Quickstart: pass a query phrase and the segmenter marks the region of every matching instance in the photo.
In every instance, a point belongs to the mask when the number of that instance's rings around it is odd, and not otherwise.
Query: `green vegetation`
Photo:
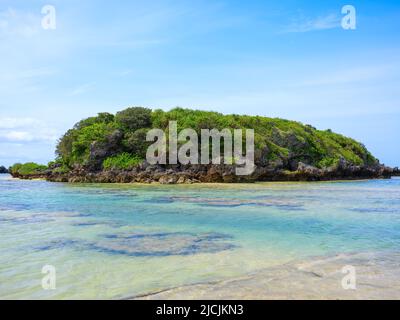
[[[178,129],[191,128],[200,134],[201,129],[254,129],[255,134],[256,164],[275,166],[288,170],[293,170],[299,161],[320,168],[325,168],[335,166],[343,159],[353,165],[371,165],[379,162],[368,152],[365,146],[352,139],[328,130],[324,131],[319,130],[309,125],[283,119],[241,115],[225,115],[215,112],[202,111],[177,108],[167,111],[146,109],[141,107],[133,107],[119,112],[115,115],[104,113],[80,121],[59,140],[56,151],[57,158],[55,163],[48,164],[54,172],[66,172],[77,166],[83,167],[92,171],[119,169],[128,170],[138,165],[145,157],[147,149],[150,143],[146,141],[146,133],[152,128],[159,128],[167,131],[169,121],[177,121]],[[15,165],[12,170],[19,172],[39,172],[46,167],[33,164]]]
[[[13,165],[9,170],[11,174],[16,175],[31,175],[40,174],[44,172],[48,167],[44,165],[37,164],[37,163],[30,162],[28,163],[22,164],[18,163]]]
[[[140,158],[124,152],[118,155],[105,159],[103,163],[103,168],[106,170],[112,170],[116,169],[123,170],[127,170],[132,169],[143,161],[144,160]]]
[[[147,128],[151,126],[151,110],[146,108],[138,107],[133,108],[129,108],[117,113],[115,117],[115,120],[119,127],[127,131],[134,132],[139,129],[143,128]]]
[[[376,159],[369,153],[365,146],[350,138],[334,133],[330,130],[322,131],[301,123],[277,118],[271,118],[256,116],[234,115],[224,115],[217,113],[176,108],[168,112],[157,110],[152,113],[152,126],[158,128],[167,128],[169,120],[178,120],[178,130],[185,128],[194,128],[199,134],[201,129],[212,128],[222,129],[227,128],[255,129],[256,162],[264,164],[275,161],[282,161],[284,165],[289,167],[291,161],[300,161],[320,168],[324,168],[337,165],[341,157],[353,165],[369,165],[377,163]]]

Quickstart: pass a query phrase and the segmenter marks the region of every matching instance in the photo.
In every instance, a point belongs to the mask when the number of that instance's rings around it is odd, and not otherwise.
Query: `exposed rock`
[[[0,174],[5,174],[9,172],[7,168],[3,166],[0,166]]]
[[[149,165],[145,166],[141,165],[132,170],[126,171],[119,170],[90,172],[85,168],[78,166],[68,173],[53,172],[52,170],[48,170],[40,174],[25,176],[16,176],[14,177],[25,179],[44,179],[56,182],[85,183],[147,183],[174,184],[196,183],[200,182],[207,183],[228,183],[266,181],[316,181],[339,180],[370,179],[376,179],[389,178],[393,176],[399,176],[400,172],[398,168],[391,168],[383,165],[365,166],[355,166],[350,164],[345,161],[340,161],[337,166],[324,169],[320,169],[302,162],[298,162],[296,170],[292,170],[284,167],[278,161],[276,168],[270,164],[267,166],[256,166],[255,170],[250,176],[236,176],[234,165],[196,165],[174,166],[174,168],[167,166]]]
[[[123,139],[123,134],[120,130],[116,130],[108,136],[105,142],[101,142],[95,141],[90,145],[89,163],[87,164],[87,168],[92,171],[96,171],[101,170],[103,160],[110,156],[117,154],[121,151],[119,142]]]
[[[253,173],[248,176],[238,176],[235,171],[236,165],[217,165],[151,165],[147,163],[143,163],[131,170],[92,171],[87,167],[77,165],[69,173],[63,173],[56,171],[57,167],[51,168],[42,173],[33,175],[23,176],[14,174],[14,177],[25,179],[44,179],[55,182],[86,183],[149,183],[172,184],[187,184],[200,182],[207,183],[235,183],[263,181],[316,181],[339,180],[368,179],[376,179],[389,178],[393,176],[400,176],[400,170],[397,168],[391,168],[380,164],[376,164],[371,166],[354,166],[342,158],[335,167],[321,169],[305,163],[301,161],[286,164],[280,159],[268,162],[265,166],[257,165]]]
[[[159,183],[164,184],[176,184],[178,181],[179,180],[176,174],[172,173],[171,174],[167,174],[160,177],[159,179]]]

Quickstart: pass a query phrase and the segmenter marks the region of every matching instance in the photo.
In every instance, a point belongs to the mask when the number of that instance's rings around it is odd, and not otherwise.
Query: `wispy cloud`
[[[294,20],[288,27],[284,28],[283,33],[301,33],[321,30],[325,30],[337,28],[341,27],[341,21],[340,17],[336,14],[331,14],[315,18],[301,18]]]
[[[0,11],[0,37],[30,37],[40,32],[40,23],[41,19],[39,15],[35,15],[31,13],[23,12],[18,11],[12,8],[9,8],[3,11]]]
[[[49,68],[39,68],[25,69],[21,66],[15,67],[14,68],[10,67],[5,64],[2,66],[0,61],[0,66],[3,72],[0,75],[0,94],[3,98],[3,104],[5,99],[5,98],[14,95],[11,101],[15,101],[15,95],[31,94],[39,91],[43,89],[41,85],[47,80],[52,77],[59,72],[55,69]]]
[[[46,68],[36,68],[38,69],[19,70],[21,71],[0,74],[0,81],[4,80],[5,81],[21,81],[26,80],[35,79],[43,77],[52,76],[56,74],[58,72],[54,69]]]
[[[131,69],[125,69],[127,70],[122,70],[115,73],[116,76],[123,77],[133,74],[135,72]]]
[[[41,123],[37,120],[32,118],[0,118],[0,130],[3,129],[14,129],[23,127],[34,126],[35,126]]]
[[[355,67],[327,73],[318,75],[316,75],[310,79],[304,81],[300,81],[295,85],[302,87],[302,86],[306,87],[327,86],[355,83],[366,82],[373,80],[376,81],[380,79],[388,79],[397,73],[399,68],[395,65],[383,65],[379,66],[371,66]]]
[[[87,83],[79,86],[72,90],[69,95],[71,96],[75,96],[83,94],[91,90],[95,85],[95,83],[93,82],[89,83]]]
[[[37,119],[31,118],[0,118],[0,142],[16,143],[31,142],[54,142],[58,137],[57,131],[54,129],[49,127],[43,122]]]

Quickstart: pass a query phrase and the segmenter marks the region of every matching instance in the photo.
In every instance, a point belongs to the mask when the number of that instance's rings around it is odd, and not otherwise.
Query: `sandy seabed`
[[[133,299],[150,299],[185,300],[194,299],[228,300],[235,299],[253,300],[276,299],[315,299],[330,300],[369,299],[373,300],[380,299],[400,299],[400,253],[391,251],[383,252],[342,254],[329,257],[317,258],[265,269],[239,278],[210,283],[197,284],[174,288],[155,293],[133,297]],[[344,278],[349,275],[348,269],[355,267],[355,289],[344,288],[342,283]]]

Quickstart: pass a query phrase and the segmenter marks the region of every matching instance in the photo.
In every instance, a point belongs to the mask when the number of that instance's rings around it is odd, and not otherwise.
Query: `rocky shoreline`
[[[264,166],[257,166],[252,174],[248,176],[239,176],[235,174],[235,166],[229,165],[170,165],[166,166],[158,165],[151,165],[144,163],[129,171],[120,170],[102,171],[89,171],[83,167],[77,167],[67,173],[58,172],[56,167],[40,173],[27,175],[13,174],[13,178],[28,179],[43,179],[53,182],[86,183],[149,183],[172,184],[213,183],[245,183],[261,181],[319,181],[342,180],[379,179],[388,179],[394,176],[400,176],[400,170],[397,168],[392,168],[379,164],[372,166],[356,166],[349,164],[345,161],[341,161],[337,166],[325,169],[320,169],[300,162],[297,166],[296,170],[288,170],[284,168]]]

